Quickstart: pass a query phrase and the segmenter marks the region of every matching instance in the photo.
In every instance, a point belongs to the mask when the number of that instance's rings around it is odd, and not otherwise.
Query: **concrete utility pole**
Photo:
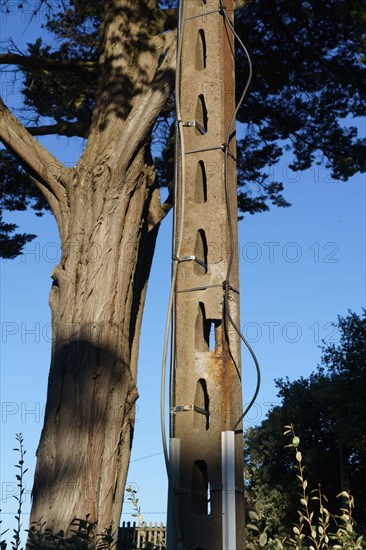
[[[185,4],[182,44],[180,96],[180,116],[184,137],[183,172],[178,175],[180,183],[177,200],[177,228],[183,227],[182,234],[177,236],[181,243],[178,261],[174,310],[173,342],[175,353],[172,378],[168,550],[239,550],[244,547],[243,536],[244,509],[243,492],[243,441],[241,423],[235,432],[231,431],[242,411],[242,393],[239,337],[228,319],[224,296],[231,250],[234,250],[227,294],[230,314],[239,327],[238,263],[237,242],[236,149],[234,130],[228,149],[228,190],[232,229],[231,239],[228,217],[228,203],[225,189],[225,141],[235,108],[234,61],[234,38],[221,8],[224,3],[229,19],[233,17],[233,0],[187,0]]]

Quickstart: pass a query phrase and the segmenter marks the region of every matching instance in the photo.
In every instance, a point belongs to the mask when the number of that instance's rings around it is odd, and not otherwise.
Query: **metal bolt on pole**
[[[240,338],[228,320],[227,307],[232,318],[239,327],[239,290],[237,238],[236,146],[234,128],[228,144],[227,136],[235,110],[234,39],[223,12],[223,6],[229,19],[233,22],[233,0],[186,0],[179,10],[185,20],[181,24],[181,33],[179,94],[180,142],[178,146],[178,190],[176,200],[176,241],[180,243],[175,248],[177,266],[173,313],[173,365],[170,410],[171,417],[170,474],[167,543],[167,550],[243,550],[244,499],[243,494],[243,439],[241,425],[231,431],[242,410]]]

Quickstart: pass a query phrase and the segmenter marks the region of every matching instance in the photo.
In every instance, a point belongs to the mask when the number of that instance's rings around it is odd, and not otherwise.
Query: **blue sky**
[[[357,175],[347,183],[332,181],[329,172],[323,166],[301,173],[293,173],[288,167],[288,159],[274,166],[271,176],[276,180],[283,176],[285,185],[285,198],[294,206],[248,217],[239,224],[239,254],[242,330],[256,352],[261,365],[262,387],[256,403],[246,419],[247,426],[260,422],[272,404],[278,403],[273,378],[307,376],[316,366],[320,359],[319,345],[324,338],[326,342],[337,341],[338,336],[330,324],[350,309],[360,313],[365,304],[365,247],[366,203],[364,175]],[[13,216],[23,231],[37,234],[38,238],[27,246],[25,255],[14,260],[1,262],[1,481],[3,520],[6,527],[11,526],[15,503],[11,496],[15,489],[15,464],[18,459],[13,450],[15,433],[22,432],[25,439],[27,465],[29,469],[26,484],[27,492],[31,489],[36,449],[42,426],[50,353],[50,316],[47,299],[51,283],[50,274],[60,257],[59,239],[54,221],[49,214],[42,218],[26,213]],[[167,485],[161,444],[159,412],[160,377],[164,327],[170,280],[171,214],[161,229],[149,286],[142,332],[139,367],[139,394],[136,431],[128,480],[137,488],[143,515],[147,521],[165,521]],[[11,33],[22,43],[37,36],[36,22],[27,28],[27,16],[14,11],[2,19],[2,38]],[[62,161],[72,164],[76,162],[80,153],[80,145],[72,141],[53,138],[43,141]],[[256,382],[254,365],[247,351],[242,348],[244,404],[250,401]],[[12,91],[9,74],[0,81],[4,100],[14,106],[20,98]],[[122,520],[130,520],[131,505],[126,502]],[[25,511],[29,510],[30,497],[28,493]],[[360,125],[361,134],[365,136],[365,126]]]

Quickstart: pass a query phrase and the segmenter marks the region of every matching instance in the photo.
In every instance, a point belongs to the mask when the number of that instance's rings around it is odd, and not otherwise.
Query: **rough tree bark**
[[[175,58],[175,33],[164,33],[164,17],[155,0],[105,0],[101,36],[100,78],[92,124],[85,149],[76,167],[68,170],[37,142],[1,102],[0,107],[0,138],[8,149],[14,153],[46,197],[58,223],[62,248],[62,259],[52,274],[53,284],[50,296],[53,327],[53,345],[44,425],[38,449],[30,522],[41,520],[55,532],[61,530],[67,532],[74,518],[84,518],[88,513],[98,532],[110,526],[115,530],[119,525],[134,424],[134,405],[138,395],[136,384],[138,343],[147,282],[159,225],[170,205],[161,205],[149,144],[153,124],[173,89]]]
[[[74,518],[88,518],[96,523],[96,533],[110,526],[115,530],[119,525],[133,433],[135,404],[138,394],[136,384],[138,345],[145,294],[158,228],[171,205],[161,203],[149,146],[153,125],[173,90],[175,66],[175,32],[164,32],[169,18],[169,28],[176,20],[176,11],[159,9],[157,0],[104,0],[99,63],[76,62],[57,64],[50,60],[41,60],[13,54],[0,54],[0,62],[47,70],[99,71],[99,84],[91,128],[53,126],[25,129],[0,100],[0,139],[17,158],[47,199],[58,224],[62,249],[62,259],[52,274],[53,284],[50,296],[53,326],[52,354],[44,425],[38,449],[30,522],[38,522],[41,518],[47,528],[67,533]],[[48,133],[88,136],[86,147],[76,167],[68,170],[32,137]],[[236,7],[244,6],[245,0],[237,0]]]

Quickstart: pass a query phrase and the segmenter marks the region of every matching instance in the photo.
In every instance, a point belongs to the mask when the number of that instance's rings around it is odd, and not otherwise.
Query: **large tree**
[[[22,52],[12,44],[0,56],[0,65],[17,69],[23,74],[23,124],[0,101],[0,137],[6,149],[1,152],[0,209],[18,211],[30,205],[40,214],[45,207],[51,209],[58,223],[63,257],[52,273],[53,283],[50,296],[53,325],[53,341],[45,420],[37,455],[31,521],[42,517],[49,528],[67,530],[73,518],[90,514],[99,529],[119,523],[133,434],[139,334],[148,278],[159,226],[172,205],[173,120],[177,2],[150,0],[67,0],[54,9],[50,6],[44,25],[57,39],[52,47],[40,39]],[[365,141],[358,136],[356,127],[342,126],[342,118],[365,114],[365,66],[361,51],[364,44],[366,12],[363,0],[291,2],[260,0],[249,3],[237,0],[237,28],[251,50],[255,71],[250,95],[238,115],[246,134],[239,147],[239,204],[241,211],[252,213],[268,209],[268,203],[286,207],[282,184],[267,178],[267,168],[281,157],[283,147],[293,152],[293,169],[303,169],[324,158],[334,176],[343,179],[365,168]],[[35,139],[48,134],[83,138],[85,147],[75,168],[64,166]],[[5,257],[15,257],[32,235],[16,233],[14,224],[0,219],[0,253]],[[237,50],[239,87],[246,79],[247,65],[243,51]],[[160,202],[160,188],[165,184],[169,191],[166,202]]]
[[[245,437],[247,482],[247,494],[252,503],[256,503],[259,513],[273,532],[286,531],[297,519],[297,510],[299,506],[299,491],[293,454],[286,446],[283,436],[284,426],[293,423],[300,439],[306,478],[309,483],[309,491],[320,483],[322,491],[329,499],[329,509],[334,512],[340,505],[337,495],[343,490],[350,490],[355,500],[355,516],[362,529],[366,529],[365,511],[366,507],[366,441],[365,430],[366,404],[365,400],[366,384],[366,310],[360,315],[350,312],[347,316],[338,318],[338,322],[334,324],[340,336],[338,344],[322,344],[321,364],[309,377],[292,381],[280,379],[276,381],[281,404],[273,408],[262,423],[248,431]]]

